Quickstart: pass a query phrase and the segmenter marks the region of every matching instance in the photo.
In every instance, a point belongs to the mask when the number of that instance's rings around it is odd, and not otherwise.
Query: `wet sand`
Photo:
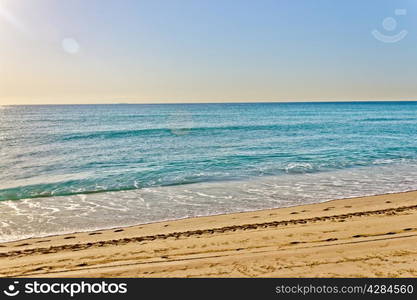
[[[0,276],[5,277],[213,277],[417,277],[417,192],[403,193],[339,200],[316,204],[293,207],[165,222],[108,230],[32,239],[0,244]]]

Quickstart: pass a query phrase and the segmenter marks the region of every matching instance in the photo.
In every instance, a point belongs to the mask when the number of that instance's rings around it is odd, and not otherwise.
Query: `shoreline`
[[[348,198],[298,206],[174,220],[100,230],[20,240],[0,244],[0,276],[81,277],[262,277],[344,277],[417,276],[417,191]],[[397,266],[394,262],[401,258],[407,261]],[[376,262],[369,266],[369,261]]]
[[[251,210],[234,212],[229,212],[216,214],[188,217],[168,219],[164,220],[141,223],[107,227],[102,228],[90,229],[75,231],[49,234],[30,237],[20,238],[15,240],[5,241],[0,241],[0,248],[2,244],[6,244],[24,241],[27,241],[45,238],[52,238],[56,237],[69,235],[74,234],[79,234],[95,232],[100,231],[108,231],[120,229],[125,229],[134,227],[150,225],[163,223],[180,221],[184,220],[206,218],[222,216],[245,214],[246,213],[253,213],[266,211],[284,209],[291,208],[295,208],[301,206],[306,206],[332,202],[334,201],[347,200],[351,199],[372,197],[388,195],[397,195],[410,193],[415,192],[417,193],[417,190],[408,190],[410,191],[393,192],[387,193],[348,197],[337,199],[325,200],[321,202],[308,203],[299,205],[294,205],[271,208],[267,208]],[[20,199],[23,200],[28,200],[26,199]]]
[[[374,165],[321,172],[264,176],[235,180],[207,181],[183,185],[161,186],[139,189],[65,196],[55,196],[40,198],[27,198],[15,201],[0,201],[0,218],[3,222],[0,232],[0,243],[43,237],[108,229],[184,219],[184,218],[208,216],[294,206],[303,204],[318,203],[331,200],[417,190],[416,182],[412,180],[417,174],[415,163],[396,162],[381,160]]]

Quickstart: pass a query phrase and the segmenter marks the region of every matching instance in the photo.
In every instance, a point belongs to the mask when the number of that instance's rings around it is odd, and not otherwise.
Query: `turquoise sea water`
[[[330,199],[417,189],[417,102],[363,102],[359,103],[302,103],[127,105],[9,106],[0,107],[0,241],[11,240],[34,236],[118,226],[203,215],[285,206],[322,201]]]

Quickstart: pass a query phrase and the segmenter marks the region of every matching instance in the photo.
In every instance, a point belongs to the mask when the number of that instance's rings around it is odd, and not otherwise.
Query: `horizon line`
[[[0,104],[0,106],[59,106],[82,105],[162,105],[167,104],[171,105],[182,104],[243,104],[254,104],[258,103],[263,104],[279,104],[304,103],[302,104],[311,103],[366,103],[372,102],[376,103],[385,102],[417,102],[417,99],[398,100],[389,100],[384,100],[316,100],[308,101],[304,100],[296,101],[298,100],[292,101],[228,101],[222,102],[218,101],[212,102],[207,101],[201,102],[143,102],[139,103],[135,102],[114,102],[92,103],[59,103],[55,104],[49,103],[40,103],[24,104],[26,103],[18,104]]]

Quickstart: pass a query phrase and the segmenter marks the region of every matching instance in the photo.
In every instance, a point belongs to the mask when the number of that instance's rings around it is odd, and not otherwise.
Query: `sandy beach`
[[[32,239],[0,244],[0,276],[6,277],[237,277],[417,277],[417,192],[402,193],[331,201],[323,203],[278,209],[179,220],[108,230]]]

